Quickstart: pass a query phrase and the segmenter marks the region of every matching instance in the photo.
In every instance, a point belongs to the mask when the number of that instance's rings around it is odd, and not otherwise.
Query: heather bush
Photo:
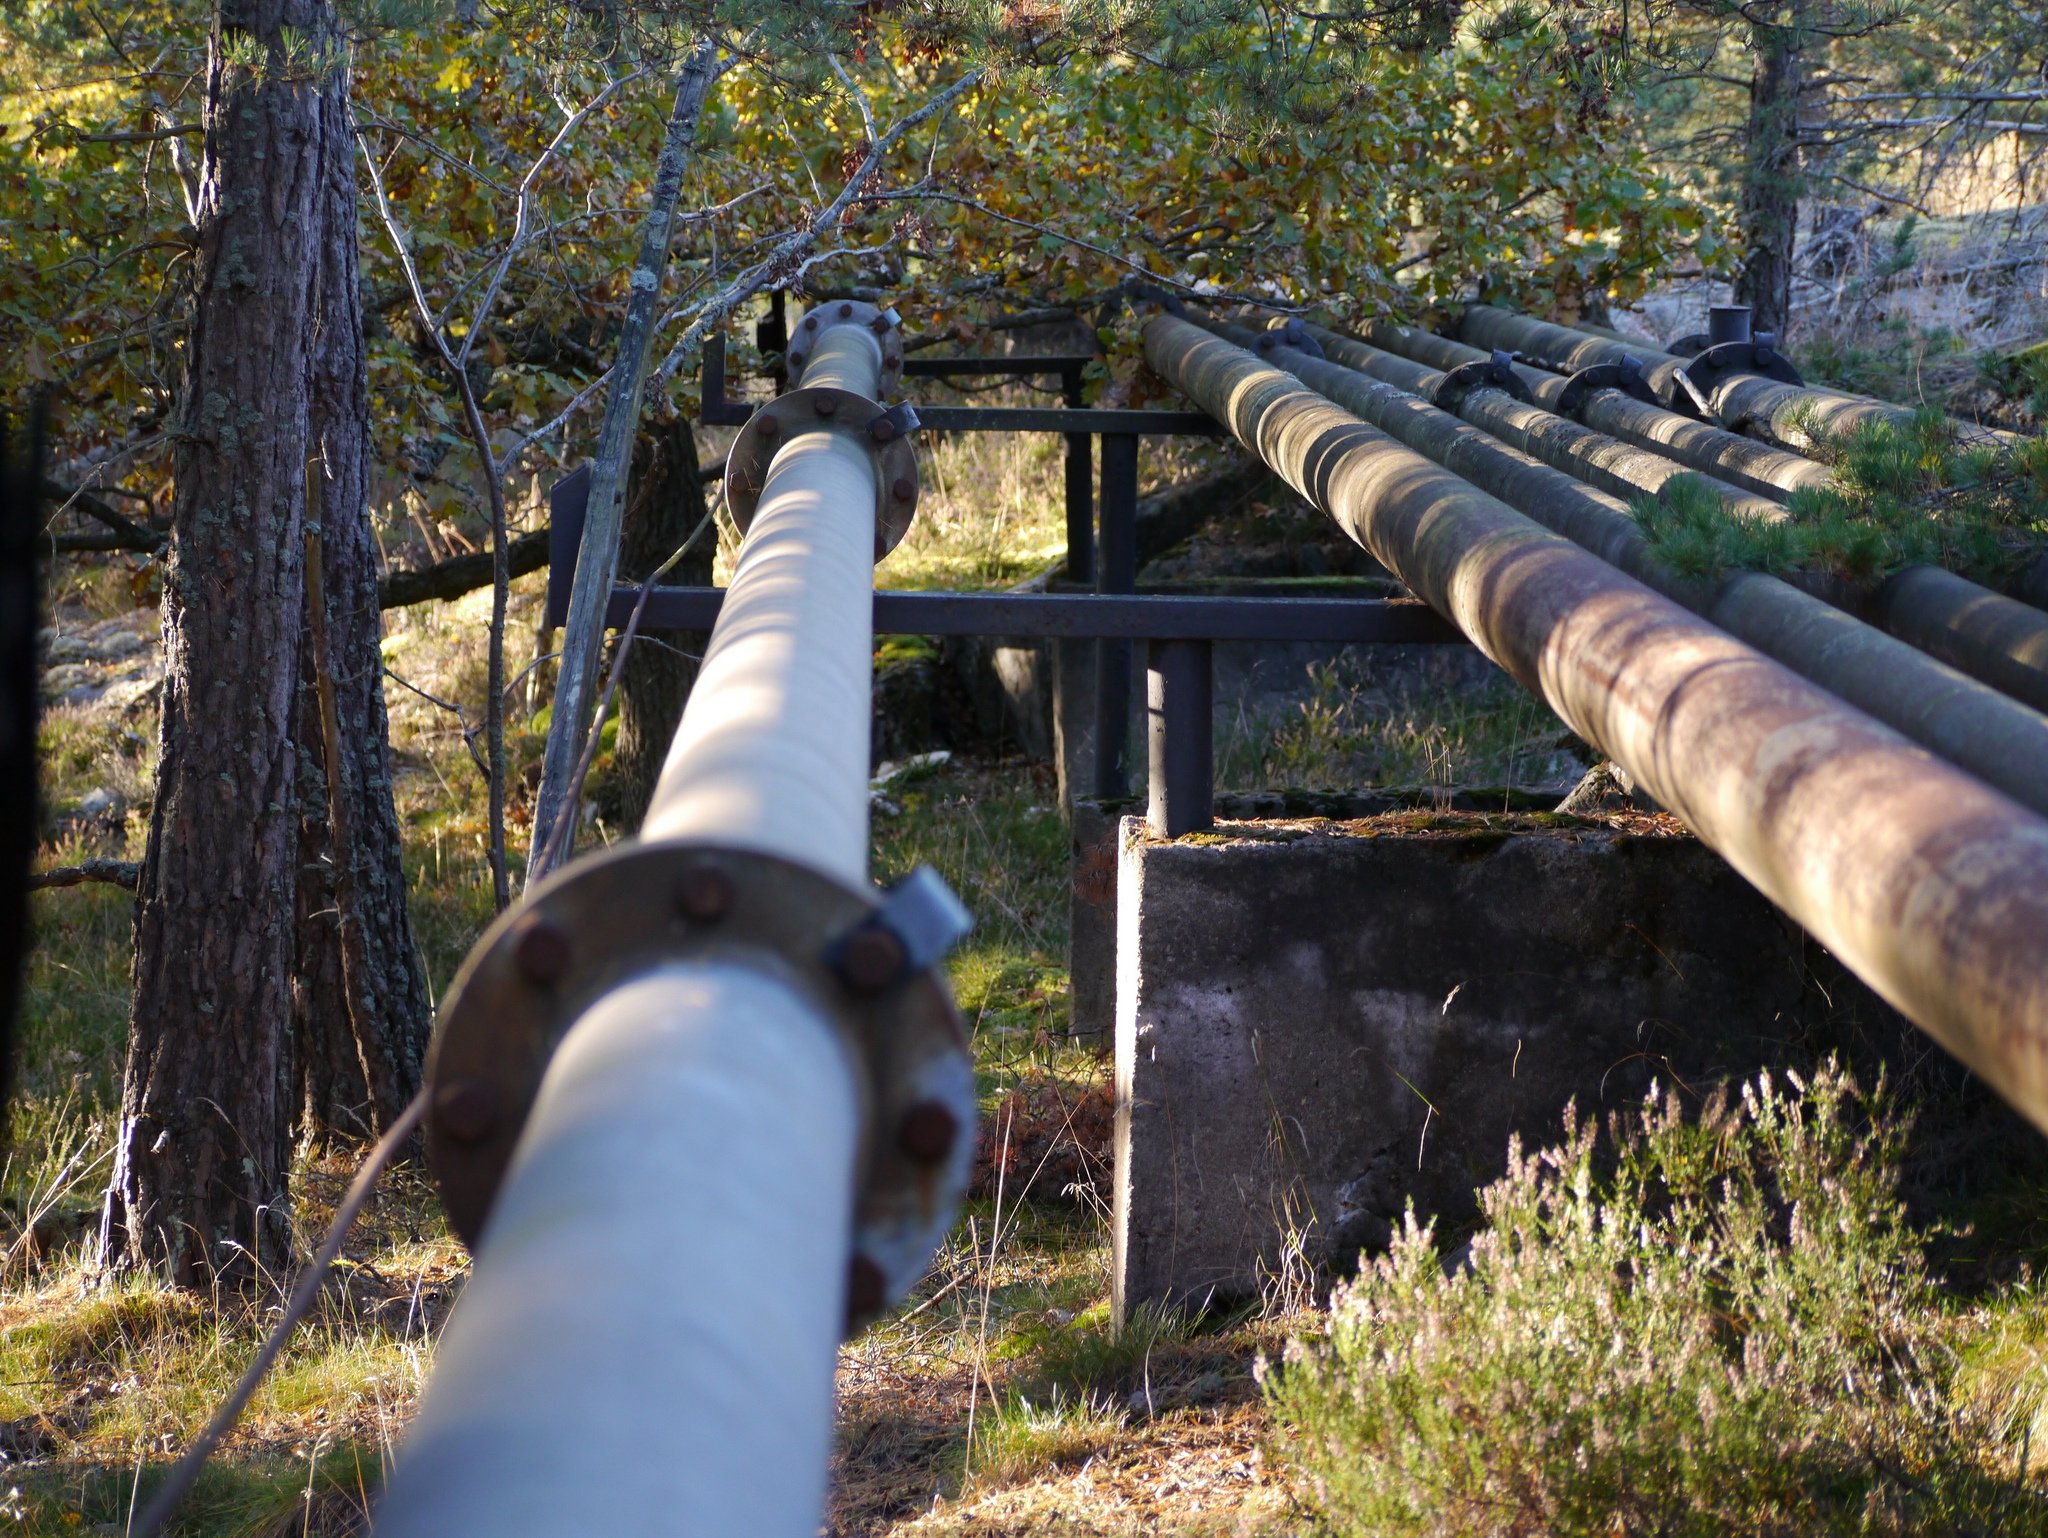
[[[1895,1185],[1903,1127],[1882,1086],[1868,1095],[1833,1065],[1808,1080],[1764,1077],[1685,1116],[1677,1095],[1652,1095],[1607,1133],[1568,1112],[1561,1144],[1530,1155],[1512,1145],[1507,1175],[1481,1193],[1485,1227],[1448,1268],[1431,1229],[1414,1221],[1335,1296],[1323,1337],[1291,1343],[1282,1366],[1260,1365],[1278,1436],[1307,1502],[1329,1529],[1347,1533],[1457,1535],[2048,1533],[2048,1513],[1974,1400],[1957,1391],[1957,1360],[1942,1344],[1943,1305]]]

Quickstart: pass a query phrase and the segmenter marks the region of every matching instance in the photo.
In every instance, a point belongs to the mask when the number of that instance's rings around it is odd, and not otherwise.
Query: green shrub
[[[1335,1298],[1324,1338],[1290,1345],[1283,1368],[1260,1367],[1278,1433],[1311,1504],[1334,1531],[1377,1535],[1495,1535],[2048,1532],[2042,1504],[2021,1480],[1995,1466],[1986,1415],[1955,1389],[1955,1361],[1941,1346],[1939,1299],[1895,1190],[1902,1131],[1880,1091],[1867,1097],[1833,1067],[1786,1093],[1766,1075],[1732,1102],[1716,1094],[1694,1120],[1654,1091],[1635,1118],[1615,1118],[1607,1147],[1568,1113],[1563,1143],[1531,1156],[1511,1147],[1509,1174],[1481,1194],[1487,1224],[1448,1278],[1430,1230],[1414,1223]]]
[[[2035,439],[2013,448],[1958,445],[1951,425],[1938,412],[1922,411],[1904,425],[1881,421],[1822,442],[1818,453],[1833,466],[1835,485],[1791,493],[1783,521],[1746,520],[1733,516],[1703,480],[1690,475],[1675,477],[1656,496],[1642,495],[1632,503],[1637,517],[1663,559],[1685,575],[1715,579],[1737,569],[1784,574],[1803,571],[1867,586],[1910,566],[1932,564],[1996,587],[2048,547],[2048,439]]]

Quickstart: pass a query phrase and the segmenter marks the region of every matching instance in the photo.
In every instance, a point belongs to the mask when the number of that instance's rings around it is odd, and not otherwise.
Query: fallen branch
[[[454,557],[416,571],[388,573],[379,583],[380,608],[387,610],[435,600],[451,600],[491,585],[494,577],[494,553],[489,550]],[[549,530],[542,529],[516,537],[508,544],[508,576],[516,578],[547,566]]]
[[[132,891],[139,885],[140,864],[135,862],[93,857],[75,865],[56,867],[30,873],[29,890],[38,890],[69,887],[92,883],[114,884]]]

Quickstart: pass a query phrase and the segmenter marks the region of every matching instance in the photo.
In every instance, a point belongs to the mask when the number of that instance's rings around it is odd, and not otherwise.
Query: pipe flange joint
[[[1659,406],[1660,401],[1640,360],[1634,357],[1625,357],[1617,361],[1600,363],[1577,371],[1568,377],[1557,402],[1558,414],[1576,417],[1584,406],[1587,396],[1596,390],[1615,389],[1642,403]]]
[[[1787,359],[1775,349],[1773,334],[1764,331],[1747,340],[1727,342],[1705,348],[1674,372],[1661,405],[1707,423],[1718,420],[1714,399],[1721,385],[1733,375],[1757,375],[1787,385],[1804,386],[1805,380]]]
[[[822,302],[809,310],[792,330],[785,357],[790,384],[797,387],[819,337],[837,326],[853,326],[867,331],[875,337],[881,353],[880,399],[889,400],[901,379],[904,360],[904,345],[900,315],[892,308],[886,310],[864,301],[842,300]]]
[[[923,869],[888,891],[852,890],[810,868],[758,852],[691,842],[629,843],[585,857],[540,884],[495,923],[471,953],[444,1002],[427,1062],[429,1160],[454,1232],[474,1251],[550,1060],[568,1028],[606,992],[659,966],[692,961],[741,963],[776,978],[803,996],[843,1041],[859,1082],[863,1134],[855,1176],[854,1247],[847,1275],[847,1334],[852,1335],[909,1294],[950,1230],[972,1175],[976,1102],[973,1057],[939,962],[971,921],[937,874]]]
[[[794,388],[757,408],[742,427],[729,452],[724,481],[726,503],[742,536],[748,530],[776,452],[800,433],[824,429],[854,436],[869,452],[876,479],[875,557],[879,561],[895,548],[913,523],[921,485],[912,438],[920,422],[909,404],[884,405],[903,365],[901,326],[896,314],[858,301],[837,301],[814,308],[798,325],[787,356]],[[883,357],[882,402],[837,387],[802,387],[801,369],[820,335],[838,326],[858,326],[876,335]]]
[[[1534,404],[1528,388],[1514,369],[1515,356],[1503,349],[1494,349],[1488,358],[1458,365],[1446,372],[1431,390],[1430,403],[1441,410],[1455,412],[1469,393],[1482,388],[1498,389],[1525,404]]]

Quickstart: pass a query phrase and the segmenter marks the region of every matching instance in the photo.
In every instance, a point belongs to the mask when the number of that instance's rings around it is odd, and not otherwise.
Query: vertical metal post
[[[1065,434],[1065,502],[1067,549],[1065,575],[1070,582],[1091,583],[1095,577],[1093,437],[1085,433]],[[1071,368],[1062,375],[1064,405],[1073,410],[1083,405],[1080,371]]]
[[[1147,652],[1148,822],[1153,836],[1172,837],[1209,828],[1213,823],[1213,675],[1211,643],[1206,640],[1151,640]]]
[[[1101,445],[1100,530],[1097,590],[1104,593],[1135,592],[1138,437],[1130,433],[1104,434]],[[1098,643],[1096,692],[1095,795],[1103,799],[1119,799],[1129,794],[1126,761],[1133,652],[1129,641],[1104,640]]]

